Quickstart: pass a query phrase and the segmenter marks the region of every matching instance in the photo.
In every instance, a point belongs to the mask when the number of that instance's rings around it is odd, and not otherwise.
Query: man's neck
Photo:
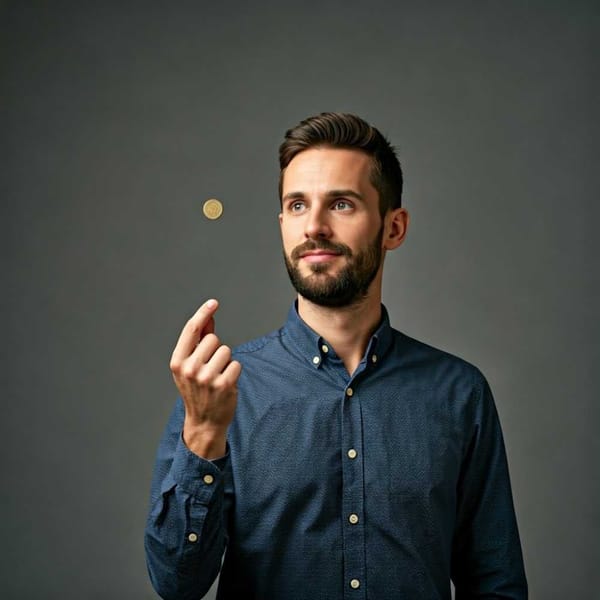
[[[298,297],[298,313],[304,322],[332,345],[333,349],[343,362],[349,374],[353,373],[363,357],[370,339],[381,319],[381,293],[374,293],[358,303],[347,307],[335,308],[323,307],[310,302],[301,296]]]

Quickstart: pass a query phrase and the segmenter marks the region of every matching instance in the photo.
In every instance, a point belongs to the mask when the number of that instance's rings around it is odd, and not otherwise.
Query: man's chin
[[[329,262],[323,262],[321,263],[316,263],[307,265],[303,265],[300,269],[300,273],[304,278],[308,278],[312,276],[326,276],[335,277],[340,270]]]

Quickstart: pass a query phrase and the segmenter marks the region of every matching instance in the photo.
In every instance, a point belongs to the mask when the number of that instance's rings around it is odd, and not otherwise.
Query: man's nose
[[[328,217],[328,211],[324,208],[312,206],[306,221],[305,232],[305,237],[313,239],[328,239],[332,234]]]

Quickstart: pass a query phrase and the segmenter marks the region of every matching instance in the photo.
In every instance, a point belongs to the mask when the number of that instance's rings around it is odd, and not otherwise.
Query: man
[[[280,150],[280,223],[286,267],[299,296],[283,328],[231,351],[215,335],[216,300],[207,301],[183,328],[170,364],[180,396],[158,451],[146,537],[147,562],[154,586],[163,599],[201,599],[216,578],[224,552],[218,595],[219,599],[449,599],[451,578],[458,598],[527,598],[527,589],[501,431],[490,389],[480,371],[464,361],[412,339],[391,328],[381,297],[384,256],[402,244],[410,219],[401,204],[402,172],[392,147],[378,131],[354,115],[323,113],[288,131]]]

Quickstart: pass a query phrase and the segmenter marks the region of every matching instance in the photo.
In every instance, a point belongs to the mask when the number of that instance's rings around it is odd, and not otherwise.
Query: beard
[[[323,240],[309,240],[293,249],[290,258],[284,253],[284,259],[290,280],[297,293],[307,300],[315,304],[326,307],[347,307],[358,303],[367,296],[368,290],[379,269],[382,259],[382,249],[383,225],[375,238],[367,247],[358,251],[354,254],[348,246]],[[331,275],[326,272],[331,267],[325,263],[315,263],[310,265],[311,274],[304,276],[300,273],[299,262],[303,253],[319,249],[332,251],[347,258],[347,263],[337,275]]]

